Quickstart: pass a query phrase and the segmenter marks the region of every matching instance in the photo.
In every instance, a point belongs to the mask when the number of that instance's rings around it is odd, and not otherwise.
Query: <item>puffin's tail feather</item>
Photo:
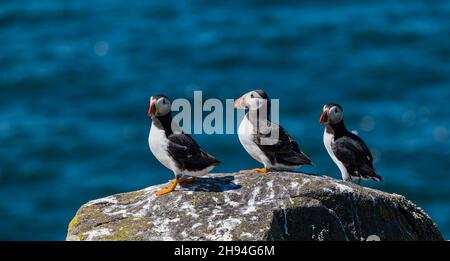
[[[289,152],[291,153],[283,154],[277,154],[276,157],[277,162],[283,164],[296,166],[297,165],[312,165],[312,162],[309,157],[308,157],[303,153],[293,152]]]
[[[300,157],[302,166],[303,165],[314,165],[314,164],[310,158],[304,153],[301,150]]]
[[[220,161],[213,156],[205,152],[203,152],[203,156],[207,161],[209,166],[216,166],[221,164],[221,161]]]
[[[211,166],[216,166],[221,164],[221,161],[220,161],[216,159],[214,159],[210,165]]]
[[[383,181],[383,178],[375,173],[375,174],[376,175],[371,178],[374,179],[374,180],[379,182]]]
[[[379,182],[383,181],[382,177],[377,174],[373,167],[365,166],[367,167],[363,168],[363,173],[365,174],[364,176],[369,179],[372,179]]]

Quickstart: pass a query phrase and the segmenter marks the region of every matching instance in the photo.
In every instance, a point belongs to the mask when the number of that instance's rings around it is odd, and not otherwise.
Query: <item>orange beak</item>
[[[158,111],[157,107],[155,107],[155,105],[156,101],[154,100],[152,100],[150,104],[150,106],[148,112],[148,116],[151,117],[157,113]],[[155,108],[155,112],[153,112],[154,110]]]
[[[235,103],[234,107],[238,109],[242,109],[243,108],[242,106],[243,100],[243,96],[239,98]]]
[[[325,118],[326,118],[328,113],[328,109],[325,109],[322,114],[320,118],[319,123],[322,124],[325,122]]]

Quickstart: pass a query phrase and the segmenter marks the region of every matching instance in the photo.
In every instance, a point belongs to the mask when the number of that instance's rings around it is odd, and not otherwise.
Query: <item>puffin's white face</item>
[[[148,111],[148,115],[149,117],[154,116],[164,116],[170,113],[171,111],[171,104],[168,98],[166,97],[158,97],[160,96],[154,97],[152,96],[150,99],[150,107]]]
[[[333,124],[340,122],[343,118],[343,114],[342,110],[338,107],[336,106],[334,106],[329,109],[328,114],[329,122]]]
[[[239,98],[235,103],[235,108],[241,109],[245,109],[256,110],[260,108],[265,105],[267,105],[268,101],[266,98],[261,96],[258,92],[254,91],[250,91]]]
[[[323,108],[323,112],[320,118],[320,124],[324,123],[327,124],[336,124],[342,121],[343,119],[343,112],[341,108],[337,105],[333,105],[335,104],[331,105],[325,105]]]

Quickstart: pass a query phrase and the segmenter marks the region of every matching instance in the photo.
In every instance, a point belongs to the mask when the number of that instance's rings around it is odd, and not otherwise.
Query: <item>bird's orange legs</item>
[[[191,183],[195,181],[196,179],[196,177],[193,177],[189,178],[178,178],[178,182],[181,183]]]
[[[270,171],[269,169],[265,168],[253,168],[255,169],[245,170],[241,170],[240,173],[266,173]]]
[[[155,192],[155,193],[157,196],[161,196],[168,193],[173,191],[176,188],[178,181],[177,179],[175,179],[168,181],[172,184],[171,185]]]
[[[161,196],[171,192],[175,189],[178,183],[191,183],[195,181],[195,177],[191,177],[193,178],[176,178],[169,181],[171,184],[171,185],[155,192],[155,193],[157,196]]]

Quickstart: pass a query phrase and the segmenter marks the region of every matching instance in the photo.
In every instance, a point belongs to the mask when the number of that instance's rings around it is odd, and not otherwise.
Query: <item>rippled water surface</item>
[[[150,122],[146,115],[150,94],[163,93],[172,98],[184,97],[192,100],[194,90],[202,90],[204,98],[237,98],[246,91],[257,88],[265,89],[271,97],[280,99],[280,122],[300,143],[303,149],[316,163],[316,167],[308,167],[303,170],[339,178],[339,172],[328,156],[322,142],[323,127],[317,124],[324,103],[337,102],[344,106],[347,127],[358,131],[374,152],[377,170],[386,180],[382,183],[368,182],[367,186],[405,195],[429,213],[447,239],[450,235],[450,122],[450,1],[343,1],[329,3],[325,1],[249,1],[233,4],[228,1],[80,1],[31,1],[19,0],[0,2],[0,220],[0,240],[64,240],[68,223],[80,205],[91,199],[142,188],[168,180],[173,175],[156,161],[148,149],[147,138]],[[200,144],[224,163],[215,170],[225,172],[259,166],[245,152],[235,135],[194,135]]]

